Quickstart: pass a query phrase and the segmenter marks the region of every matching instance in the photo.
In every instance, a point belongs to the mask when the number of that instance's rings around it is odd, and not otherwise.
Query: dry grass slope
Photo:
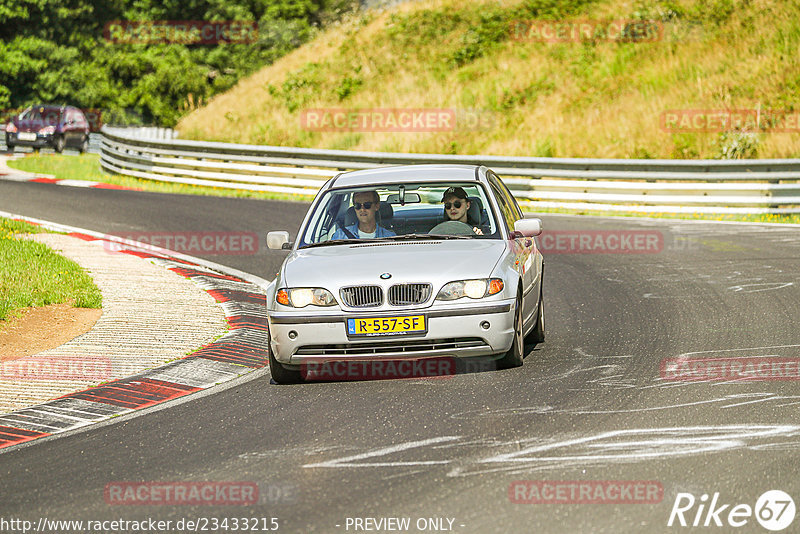
[[[761,109],[799,113],[797,98],[800,93],[800,4],[762,0],[472,0],[425,0],[355,17],[324,32],[317,39],[239,83],[237,87],[184,118],[178,126],[183,137],[244,143],[361,150],[572,157],[672,158],[756,157],[769,158],[800,157],[799,133],[671,133],[661,129],[660,114],[669,109]],[[300,122],[303,110],[314,108],[438,108],[480,110],[492,125],[479,130],[463,128],[441,133],[307,132]],[[664,37],[656,42],[612,42],[603,40],[561,43],[528,42],[511,38],[513,20],[653,19],[664,23]]]

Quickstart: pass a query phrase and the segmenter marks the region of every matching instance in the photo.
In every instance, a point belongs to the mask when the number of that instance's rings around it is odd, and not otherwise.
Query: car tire
[[[285,368],[282,364],[275,359],[271,346],[271,338],[268,331],[267,338],[267,346],[269,354],[269,363],[271,378],[278,384],[294,384],[302,382],[301,372]]]
[[[517,367],[523,365],[524,347],[522,313],[522,298],[518,296],[515,308],[515,314],[514,321],[515,325],[514,334],[514,339],[511,347],[498,361],[498,369],[505,369]]]
[[[63,135],[58,135],[55,140],[54,147],[55,152],[60,153],[62,153],[65,147],[65,140]]]
[[[83,154],[84,153],[88,152],[89,146],[89,137],[85,135],[84,139],[79,148],[79,152]]]
[[[540,293],[537,308],[537,314],[535,326],[531,332],[525,337],[525,341],[531,343],[541,343],[545,341],[545,319],[543,303],[543,276],[540,285]]]

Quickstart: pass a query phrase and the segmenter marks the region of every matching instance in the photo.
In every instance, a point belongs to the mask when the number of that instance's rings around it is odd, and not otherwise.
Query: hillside
[[[571,157],[683,158],[759,157],[764,158],[800,157],[800,128],[797,118],[800,89],[800,6],[762,0],[647,0],[632,2],[613,0],[424,0],[361,15],[333,26],[312,41],[247,78],[179,122],[182,137],[243,143],[360,150]],[[451,109],[459,125],[445,131],[409,132],[339,131],[311,131],[307,125],[309,109],[361,110],[374,109]],[[562,21],[605,21],[618,19],[656,21],[660,32],[656,39],[618,39],[593,29],[595,38],[560,42],[537,42],[538,31]],[[682,123],[698,114],[691,110],[726,110],[752,110],[752,117],[773,118],[772,129],[754,133],[739,131],[694,132],[708,121]],[[683,131],[668,129],[666,111],[690,110],[680,115]],[[481,119],[480,128],[465,126],[464,119]],[[777,124],[771,111],[790,114]]]

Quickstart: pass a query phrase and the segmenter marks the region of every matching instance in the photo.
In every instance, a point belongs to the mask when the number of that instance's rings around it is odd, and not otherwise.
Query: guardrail
[[[784,160],[641,160],[516,157],[363,152],[249,145],[170,139],[146,138],[123,129],[103,127],[100,149],[102,167],[108,172],[158,181],[302,195],[314,195],[326,180],[342,171],[372,168],[388,165],[438,163],[487,165],[500,175],[522,205],[529,209],[552,208],[613,211],[734,213],[800,213],[800,159]]]

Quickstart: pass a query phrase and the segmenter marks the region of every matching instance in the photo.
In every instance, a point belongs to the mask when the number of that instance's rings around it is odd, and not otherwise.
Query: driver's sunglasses
[[[452,203],[448,202],[444,204],[445,209],[448,210],[453,206],[457,209],[460,209],[462,205],[462,201],[456,201]]]
[[[354,201],[353,206],[356,210],[361,210],[363,205],[363,208],[368,210],[372,208],[373,202],[367,202],[361,203],[355,202]]]

